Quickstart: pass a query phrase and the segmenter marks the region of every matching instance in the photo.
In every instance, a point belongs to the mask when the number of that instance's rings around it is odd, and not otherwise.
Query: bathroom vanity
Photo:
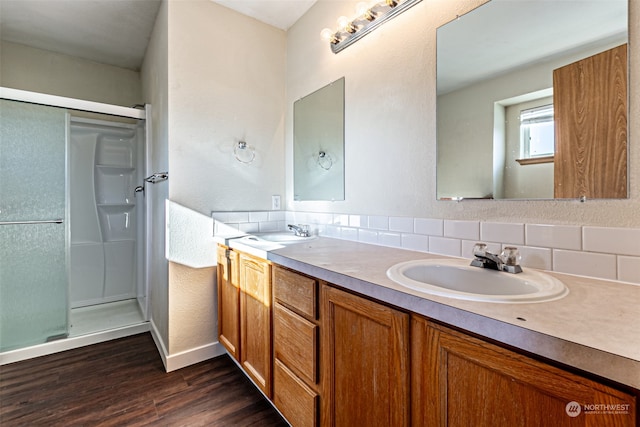
[[[293,426],[356,425],[403,426],[448,425],[529,425],[636,426],[640,379],[640,362],[637,331],[631,308],[640,301],[640,287],[554,274],[569,286],[570,294],[559,300],[542,303],[506,304],[456,300],[403,289],[384,275],[387,269],[398,262],[441,256],[327,238],[316,239],[271,250],[257,250],[236,240],[226,241],[218,247],[219,338],[232,357]]]

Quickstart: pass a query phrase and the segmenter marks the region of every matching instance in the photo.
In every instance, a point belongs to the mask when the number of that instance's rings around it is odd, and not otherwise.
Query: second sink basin
[[[469,266],[470,260],[415,260],[396,264],[387,270],[387,275],[390,279],[404,287],[414,290],[440,296],[477,301],[507,303],[528,302],[544,302],[562,298],[568,294],[568,290],[562,282],[551,276],[539,271],[527,269],[521,273],[515,274]]]
[[[290,243],[298,243],[313,239],[317,236],[310,236],[306,237],[302,236],[298,236],[293,233],[285,232],[275,233],[256,234],[261,239],[273,242],[285,244]]]

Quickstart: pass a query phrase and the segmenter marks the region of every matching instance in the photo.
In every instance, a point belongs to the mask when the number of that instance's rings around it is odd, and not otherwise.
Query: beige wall
[[[208,0],[169,1],[169,165],[172,173],[169,193],[171,200],[205,214],[215,210],[270,209],[272,194],[284,194],[284,149],[285,32],[242,15]],[[242,164],[235,160],[233,153],[234,144],[243,139],[256,150],[256,157],[252,164]]]
[[[141,71],[144,98],[146,102],[151,104],[152,117],[150,135],[147,135],[147,147],[148,175],[155,172],[169,171],[168,146],[168,71],[167,67],[168,57],[168,12],[167,3],[163,2],[157,16],[153,31]],[[147,185],[145,193],[151,213],[147,217],[147,228],[151,236],[147,273],[150,290],[150,318],[162,351],[168,352],[169,344],[169,297],[168,266],[165,256],[165,201],[168,197],[168,191],[171,180],[155,185]]]
[[[640,142],[636,136],[640,130],[638,103],[640,86],[633,73],[640,65],[640,56],[631,54],[630,92],[630,178],[631,198],[627,200],[601,201],[470,201],[461,203],[436,201],[436,28],[481,4],[484,0],[425,0],[336,55],[317,36],[322,28],[335,26],[336,18],[341,15],[352,15],[357,1],[339,2],[319,0],[305,16],[289,30],[287,49],[287,114],[286,143],[287,207],[302,211],[497,221],[557,224],[599,225],[633,227],[640,227]],[[341,76],[345,76],[345,116],[346,200],[342,202],[292,202],[292,107],[295,100]],[[640,3],[630,2],[630,44],[632,53],[640,38],[638,29]]]
[[[2,41],[0,46],[0,86],[85,100],[129,107],[143,103],[140,76],[138,72],[47,51],[9,42]]]
[[[145,96],[150,95],[154,113],[160,123],[154,123],[153,163],[169,160],[168,199],[206,215],[213,210],[256,209],[270,209],[272,194],[284,194],[284,147],[285,33],[281,31],[206,0],[166,1],[161,11],[143,69]],[[210,357],[217,339],[215,268],[196,269],[170,262],[168,282],[164,284],[159,276],[153,283],[152,312],[168,360],[167,369],[181,366],[181,362],[172,363],[172,358],[191,352]],[[256,148],[256,160],[248,165],[237,162],[233,155],[233,144],[242,139]],[[197,361],[198,355],[194,355],[188,362]]]

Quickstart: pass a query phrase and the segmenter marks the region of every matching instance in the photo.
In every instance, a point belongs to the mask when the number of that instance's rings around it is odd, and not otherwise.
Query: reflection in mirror
[[[437,29],[437,198],[442,199],[470,199],[627,198],[627,188],[627,0],[542,1],[538,0],[491,0],[467,14]]]
[[[344,77],[298,100],[294,104],[294,201],[331,201],[344,200]]]

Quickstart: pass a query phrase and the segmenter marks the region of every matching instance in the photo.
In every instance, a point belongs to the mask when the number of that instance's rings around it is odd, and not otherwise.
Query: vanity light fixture
[[[358,40],[376,28],[380,25],[398,15],[422,0],[383,0],[372,4],[364,2],[356,4],[356,17],[350,20],[344,16],[338,17],[338,26],[336,31],[326,28],[322,30],[320,34],[322,39],[328,42],[333,53],[337,53]]]

